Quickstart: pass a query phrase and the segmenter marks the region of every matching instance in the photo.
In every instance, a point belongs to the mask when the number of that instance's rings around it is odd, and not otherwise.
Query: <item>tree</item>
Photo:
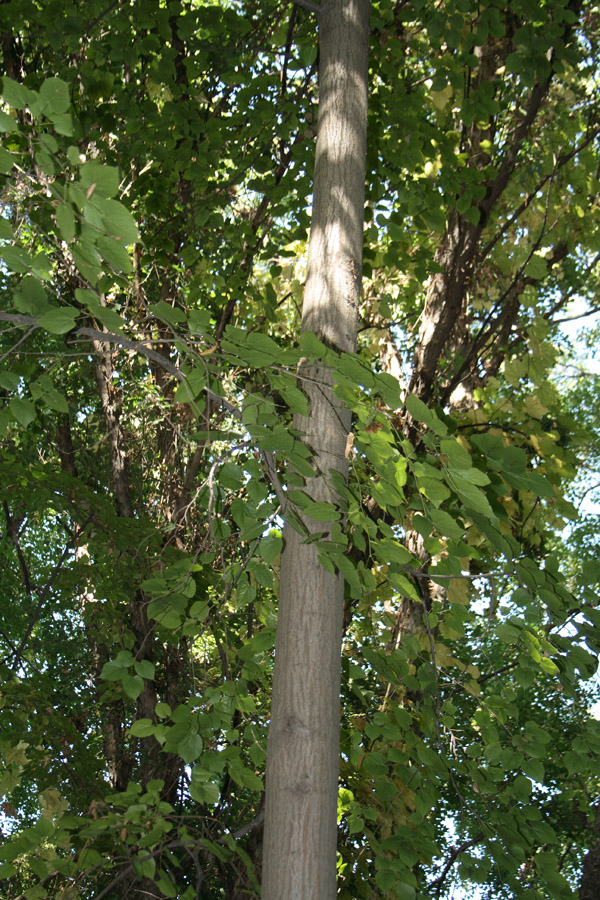
[[[366,0],[257,4],[253,0],[30,5],[18,0],[0,8],[3,58],[0,239],[2,587],[10,601],[0,627],[2,682],[2,895],[16,897],[225,897],[278,896],[332,896],[335,858],[334,785],[337,767],[337,891],[341,897],[451,897],[454,880],[498,898],[584,898],[597,863],[599,728],[588,712],[598,644],[598,565],[587,534],[566,548],[560,534],[574,510],[567,497],[581,458],[595,459],[595,427],[578,392],[552,378],[558,322],[574,295],[593,308],[598,276],[598,11],[592,2],[412,3],[376,0],[370,5],[366,171],[362,177]],[[315,287],[328,252],[319,243],[321,216],[343,219],[351,267],[325,268],[334,281],[323,294]],[[358,307],[340,304],[338,290],[359,294],[362,181],[366,181],[362,296]],[[332,156],[321,149],[333,122],[341,131]],[[317,102],[320,106],[313,207],[310,213]],[[329,605],[312,589],[315,579],[332,592]],[[262,782],[271,721],[266,804]],[[342,714],[339,758],[336,747],[338,697]],[[354,130],[350,160],[342,129]],[[293,790],[307,778],[309,795]]]
[[[263,898],[336,896],[336,827],[339,757],[339,710],[344,581],[341,571],[330,572],[320,560],[315,543],[307,542],[307,533],[331,542],[334,528],[332,520],[325,527],[309,513],[300,530],[293,519],[284,530],[272,706],[267,761]],[[364,195],[366,156],[369,1],[324,3],[319,13],[320,87],[312,219],[301,328],[338,354],[355,352],[361,287]],[[316,475],[306,482],[306,495],[311,502],[335,510],[338,500],[335,477],[347,482],[347,442],[351,429],[351,411],[335,394],[335,372],[320,362],[300,365],[299,378],[308,402],[306,414],[297,414],[292,425],[305,439]]]

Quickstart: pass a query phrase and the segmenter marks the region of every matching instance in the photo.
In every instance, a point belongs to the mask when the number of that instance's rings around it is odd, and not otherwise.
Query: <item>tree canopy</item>
[[[371,0],[364,240],[357,346],[341,349],[324,323],[302,320],[319,100],[318,25],[332,0],[113,0],[11,0],[0,5],[2,77],[0,95],[0,534],[0,789],[0,893],[7,900],[169,897],[244,900],[260,895],[266,758],[285,521],[324,572],[343,581],[337,863],[338,897],[444,900],[460,885],[465,897],[516,900],[593,900],[600,870],[600,725],[591,715],[600,640],[596,519],[578,521],[573,489],[583,468],[598,473],[598,377],[556,377],[555,366],[566,352],[559,328],[575,298],[587,313],[599,309],[600,217],[599,5],[591,0]],[[307,436],[302,425],[326,392],[346,437],[342,465],[318,472],[319,434]],[[328,483],[327,497],[310,488],[320,473]]]

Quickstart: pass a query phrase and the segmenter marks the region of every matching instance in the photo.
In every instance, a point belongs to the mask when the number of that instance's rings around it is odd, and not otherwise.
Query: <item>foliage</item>
[[[294,4],[245,2],[29,3],[19,0],[1,7],[3,39],[0,268],[0,491],[3,503],[1,669],[2,894],[7,900],[90,897],[251,897],[258,891],[264,772],[283,517],[306,535],[304,519],[333,524],[331,541],[313,533],[322,566],[346,577],[338,868],[340,897],[450,897],[454,879],[497,898],[573,898],[594,833],[600,764],[600,729],[587,710],[599,650],[598,564],[592,552],[582,568],[556,537],[575,512],[566,495],[590,438],[579,404],[552,384],[557,319],[574,295],[594,304],[599,258],[598,179],[597,7],[592,3],[536,2],[373,2],[368,193],[361,341],[357,354],[337,354],[308,331],[299,336],[317,96],[316,17]],[[337,393],[353,412],[350,482],[336,481],[338,504],[316,503],[302,490],[313,473],[311,453],[291,422],[308,404],[297,370],[301,359],[321,360],[335,371]]]

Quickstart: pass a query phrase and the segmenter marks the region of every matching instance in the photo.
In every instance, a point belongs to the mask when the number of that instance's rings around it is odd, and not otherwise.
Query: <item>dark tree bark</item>
[[[594,822],[591,829],[593,837],[591,845],[584,859],[581,882],[579,890],[579,900],[597,900],[600,896],[600,805],[598,805],[595,815]]]
[[[314,544],[309,544],[287,523],[284,533],[272,709],[268,751],[262,900],[332,900],[336,894],[336,827],[339,754],[340,668],[344,582],[341,575],[332,575],[320,565]],[[323,0],[320,9],[320,92],[312,225],[302,324],[303,331],[312,331],[333,350],[346,353],[355,350],[361,281],[366,143],[369,0]],[[312,450],[317,477],[307,481],[306,490],[314,500],[336,502],[336,494],[330,483],[330,470],[346,476],[345,446],[350,426],[350,413],[334,395],[332,372],[324,365],[305,364],[299,369],[300,384],[310,400],[308,417],[296,416],[294,424]],[[324,525],[305,517],[305,525],[309,532],[323,531]]]

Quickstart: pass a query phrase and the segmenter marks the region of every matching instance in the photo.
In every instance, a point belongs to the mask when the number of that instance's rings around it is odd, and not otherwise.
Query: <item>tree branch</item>
[[[314,13],[318,16],[321,10],[320,6],[310,0],[292,0],[293,3],[306,9]]]
[[[160,353],[147,346],[143,341],[137,341],[129,339],[124,336],[109,332],[104,332],[85,326],[73,328],[71,333],[97,341],[103,341],[109,343],[113,343],[137,353],[156,363],[180,382],[186,381],[186,375],[178,368]],[[9,313],[0,311],[0,321],[36,328],[40,327],[38,319],[33,317],[17,313]],[[240,421],[242,420],[242,412],[232,404],[209,389],[204,388],[206,395],[226,409]]]
[[[3,505],[6,521],[8,534],[17,554],[21,570],[24,588],[28,596],[32,597],[32,590],[31,579],[29,569],[20,544],[19,536],[17,527],[11,514],[8,505],[4,500]]]
[[[474,838],[464,842],[457,847],[453,848],[440,876],[428,884],[429,889],[436,887],[437,896],[439,897],[443,883],[459,855],[482,841],[485,836],[481,832]]]

